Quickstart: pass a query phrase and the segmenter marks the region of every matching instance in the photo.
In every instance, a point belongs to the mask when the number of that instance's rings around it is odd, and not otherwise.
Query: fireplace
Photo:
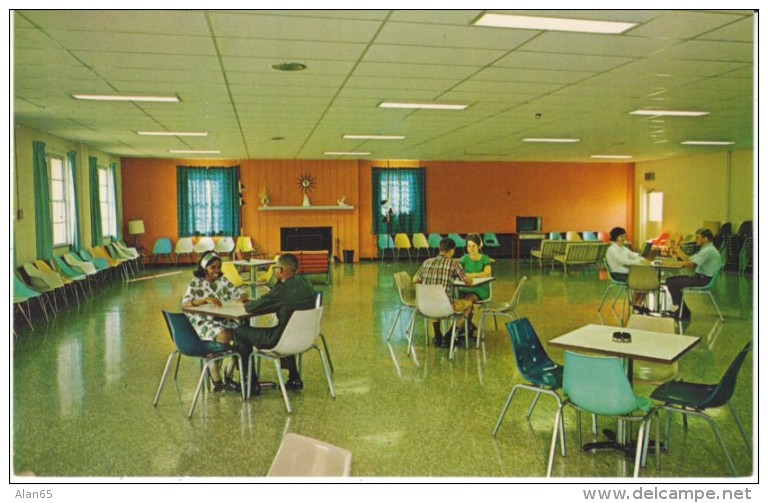
[[[331,258],[333,255],[333,250],[332,227],[281,227],[281,233],[280,250],[285,251],[314,250],[327,250]]]

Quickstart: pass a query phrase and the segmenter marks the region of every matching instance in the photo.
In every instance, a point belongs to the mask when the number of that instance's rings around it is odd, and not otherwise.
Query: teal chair
[[[686,296],[697,295],[708,295],[712,302],[715,308],[721,322],[725,321],[711,292],[718,277],[724,266],[722,264],[717,272],[712,277],[707,285],[696,287],[687,287],[682,290],[682,296],[681,305],[685,305],[686,301]],[[680,321],[682,321],[683,311],[682,307],[679,311],[679,315]]]
[[[650,427],[651,418],[655,415],[658,420],[658,411],[650,399],[635,395],[621,359],[616,357],[602,357],[585,355],[566,351],[563,376],[563,392],[566,398],[558,410],[554,424],[547,471],[547,477],[551,476],[554,460],[558,433],[562,431],[562,416],[565,406],[571,406],[577,410],[577,422],[578,442],[581,447],[581,412],[602,416],[616,417],[622,426],[628,422],[640,422],[635,451],[634,477],[638,477],[640,466],[644,464],[647,445],[646,436]],[[656,444],[659,445],[659,428],[657,419],[656,426]],[[655,449],[657,471],[659,467],[659,449]]]
[[[439,251],[439,247],[441,240],[442,242],[443,237],[441,234],[435,233],[430,233],[427,240],[429,245],[430,250],[431,249],[436,249],[434,250]]]
[[[169,238],[162,237],[157,239],[153,247],[152,254],[154,258],[154,262],[157,264],[161,257],[166,257],[170,264],[171,260],[171,253],[173,249],[171,241]]]
[[[563,402],[556,391],[562,388],[563,378],[563,367],[550,359],[528,318],[522,318],[510,322],[506,324],[518,371],[528,383],[517,384],[512,388],[504,407],[493,431],[495,437],[515,394],[520,389],[535,392],[535,397],[525,417],[529,419],[541,395],[546,394],[554,397],[560,408]],[[560,416],[560,428],[561,454],[565,456],[565,443],[562,416]]]
[[[460,236],[461,235],[455,233],[451,233],[446,236],[454,242],[457,249],[465,250],[466,248],[466,240]]]
[[[665,431],[665,445],[669,446],[669,432],[672,413],[678,413],[683,415],[684,428],[687,429],[687,415],[699,417],[707,421],[719,443],[734,474],[738,474],[714,419],[706,413],[706,409],[713,409],[727,405],[751,454],[751,444],[735,408],[731,402],[735,389],[739,372],[748,353],[752,348],[752,342],[748,342],[732,362],[718,384],[704,384],[679,381],[671,381],[663,384],[652,392],[651,398],[664,403],[660,408],[667,411],[667,419]]]
[[[588,231],[584,231],[582,234],[583,240],[588,241],[597,241],[598,239],[597,234],[594,232]]]
[[[605,292],[597,309],[599,313],[603,305],[607,298],[610,291],[616,289],[616,294],[610,307],[615,311],[615,304],[624,292],[625,295],[622,299],[622,315],[621,320],[624,320],[625,314],[625,298],[628,291],[627,282],[614,279],[611,273],[610,267],[607,259],[603,259],[604,265],[608,274],[609,284]]]
[[[561,233],[559,232],[550,232],[549,235],[549,239],[552,240],[561,240],[563,239]]]
[[[44,297],[41,293],[34,290],[27,285],[15,274],[14,275],[13,298],[14,306],[17,306],[25,318],[31,329],[34,329],[31,320],[30,313],[27,313],[22,306],[23,303],[29,304],[30,299],[37,298],[46,320],[48,323],[48,317],[45,305]]]
[[[492,232],[488,232],[483,235],[483,245],[487,250],[487,254],[491,257],[491,250],[494,250],[495,255],[495,250],[501,247],[500,242],[499,244],[498,237]]]
[[[191,418],[210,367],[216,361],[232,357],[238,359],[240,376],[244,376],[242,359],[239,353],[235,352],[234,346],[227,345],[214,341],[207,341],[201,340],[191,323],[185,314],[162,311],[170,334],[176,348],[169,356],[162,378],[157,391],[153,405],[157,405],[171,366],[176,355],[178,355],[180,360],[182,355],[199,359],[203,364],[198,384],[188,416]],[[241,383],[242,400],[245,400],[245,379]]]
[[[393,239],[391,235],[387,234],[380,234],[378,237],[378,249],[380,253],[380,260],[384,259],[387,250],[390,250],[394,261],[395,255],[395,244]]]

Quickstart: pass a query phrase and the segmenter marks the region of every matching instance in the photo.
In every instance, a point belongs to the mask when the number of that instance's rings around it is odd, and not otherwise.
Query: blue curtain
[[[103,244],[102,224],[99,191],[99,178],[97,162],[97,158],[89,156],[89,181],[91,228],[91,246],[99,246]]]
[[[240,226],[238,180],[239,182],[239,167],[201,167],[177,166],[177,178],[178,230],[179,237],[198,235],[226,235],[231,236],[238,235]]]
[[[410,234],[426,232],[426,168],[383,168],[373,167],[372,172],[372,231],[373,235],[382,234],[406,233]]]
[[[73,251],[78,251],[82,250],[82,243],[79,231],[79,207],[77,177],[77,155],[75,151],[70,151],[68,154],[68,158],[70,170],[69,177],[70,175],[69,183],[71,199],[71,203],[73,210],[71,214],[72,218],[70,224],[71,247]]]
[[[51,209],[50,184],[46,159],[46,152],[45,143],[37,141],[33,141],[33,155],[34,171],[33,176],[34,190],[35,223],[36,245],[37,258],[47,260],[52,259],[53,253],[53,233]]]
[[[115,220],[116,236],[113,237],[118,241],[122,240],[122,226],[121,221],[120,206],[118,203],[118,194],[117,171],[117,164],[114,162],[110,164],[110,168],[113,180],[113,189],[114,193],[113,197],[115,209]]]

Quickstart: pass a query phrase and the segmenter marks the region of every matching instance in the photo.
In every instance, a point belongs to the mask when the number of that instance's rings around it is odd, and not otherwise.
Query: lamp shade
[[[139,219],[137,220],[130,220],[128,223],[128,232],[130,235],[145,234],[145,229],[143,220]]]

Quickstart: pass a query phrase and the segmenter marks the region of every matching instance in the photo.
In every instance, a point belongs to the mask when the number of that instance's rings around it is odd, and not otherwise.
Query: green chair
[[[200,339],[193,326],[185,314],[162,311],[171,336],[176,348],[169,356],[162,378],[157,391],[153,405],[157,405],[170,368],[176,355],[197,358],[203,363],[202,369],[192,404],[188,414],[188,418],[191,418],[210,367],[216,361],[232,357],[237,358],[239,365],[239,371],[241,376],[245,375],[243,371],[243,364],[240,354],[235,351],[234,347],[214,341],[205,341]],[[244,379],[241,383],[242,400],[245,400],[245,384]]]
[[[518,389],[533,391],[536,395],[525,417],[529,419],[541,395],[546,394],[554,397],[560,408],[563,402],[556,390],[561,389],[563,380],[563,367],[550,359],[528,318],[522,318],[510,322],[506,324],[518,371],[528,383],[517,384],[512,388],[504,407],[493,431],[495,437],[514,396]],[[564,424],[560,416],[560,427],[561,455],[565,456]]]
[[[517,319],[516,309],[519,303],[522,290],[528,279],[527,276],[523,276],[520,280],[510,300],[500,303],[490,303],[482,305],[482,310],[479,322],[479,330],[477,343],[477,347],[480,347],[481,342],[485,343],[486,333],[486,318],[491,317],[494,322],[497,333],[498,331],[498,322],[497,317],[501,316],[513,320]]]
[[[380,260],[384,259],[387,250],[391,251],[393,259],[394,261],[395,255],[395,244],[393,239],[391,235],[385,234],[380,234],[378,237],[378,249],[381,253]]]
[[[708,295],[714,306],[721,322],[725,321],[711,292],[718,277],[724,266],[722,264],[717,271],[706,285],[698,287],[687,287],[682,290],[682,295],[681,306],[686,303],[686,295],[690,296],[693,295]],[[679,317],[682,321],[683,311],[682,307],[679,311]]]
[[[451,233],[446,236],[454,242],[457,249],[466,250],[466,240],[463,238],[458,234],[454,233]]]
[[[31,329],[34,329],[31,320],[30,313],[27,313],[22,306],[23,302],[29,304],[29,300],[33,298],[37,298],[39,302],[47,323],[48,319],[47,311],[45,307],[44,298],[42,294],[34,290],[28,286],[14,273],[13,300],[14,306],[18,307]]]
[[[735,408],[731,402],[740,370],[748,353],[752,348],[752,342],[748,342],[734,359],[719,382],[715,384],[704,384],[681,381],[672,381],[661,385],[652,392],[651,398],[664,403],[659,407],[667,411],[667,419],[665,431],[665,444],[669,446],[669,432],[672,413],[678,413],[683,415],[684,428],[687,429],[687,416],[692,415],[706,420],[720,444],[734,474],[738,474],[717,426],[713,418],[706,413],[706,409],[713,409],[727,405],[751,454],[751,444]]]
[[[500,242],[499,244],[498,237],[492,232],[488,232],[484,234],[482,239],[484,247],[487,251],[487,255],[491,256],[491,249],[495,250],[501,247]]]
[[[153,247],[152,254],[156,265],[161,257],[166,257],[170,264],[171,258],[171,253],[173,249],[171,241],[169,238],[162,237],[157,239]]]
[[[611,273],[610,266],[606,258],[602,260],[608,273],[609,284],[605,292],[597,309],[599,313],[603,305],[608,296],[609,292],[613,289],[617,289],[617,292],[610,307],[615,311],[615,305],[622,293],[627,293],[627,282],[614,279]],[[623,297],[622,299],[622,315],[621,319],[624,320],[626,303]]]
[[[578,442],[581,447],[581,412],[618,418],[621,427],[632,421],[640,423],[635,450],[634,478],[638,476],[641,464],[644,464],[647,445],[645,438],[653,415],[658,416],[658,411],[650,399],[635,395],[627,375],[621,359],[616,357],[604,357],[584,355],[566,351],[563,376],[563,392],[566,398],[558,410],[554,424],[547,471],[547,477],[551,477],[558,434],[562,429],[562,415],[566,404],[577,410],[577,422]],[[659,449],[655,449],[657,471],[659,468]],[[659,432],[657,419],[656,428],[656,442],[658,446]]]
[[[442,241],[443,237],[441,234],[437,233],[430,233],[428,236],[428,242],[430,249],[435,249],[437,254],[439,250],[439,246],[441,241]]]
[[[90,285],[88,281],[88,277],[86,274],[77,272],[66,263],[62,257],[54,256],[50,263],[58,273],[63,276],[75,281],[80,285],[84,298],[86,297],[85,284],[90,288]]]

